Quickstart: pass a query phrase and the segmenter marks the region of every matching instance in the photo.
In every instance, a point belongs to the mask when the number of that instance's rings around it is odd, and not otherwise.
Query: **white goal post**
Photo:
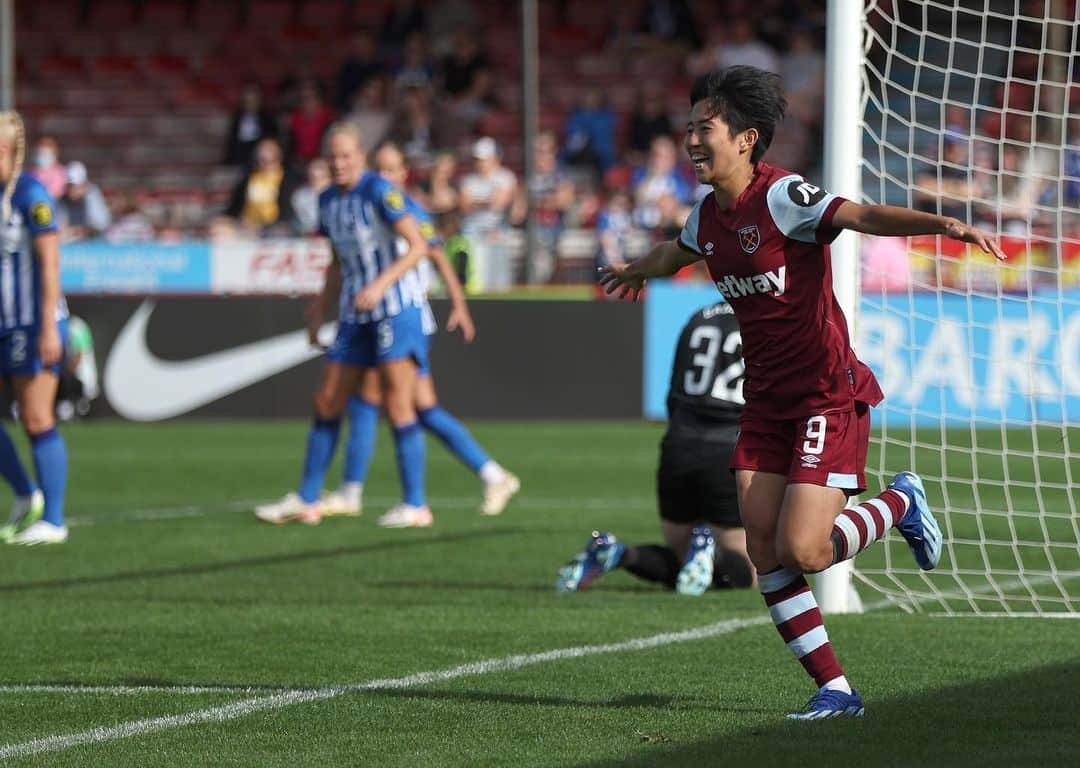
[[[828,0],[825,188],[864,203],[889,203],[954,215],[1001,236],[1009,259],[1000,266],[978,252],[942,238],[878,239],[842,234],[833,247],[835,290],[848,316],[856,351],[879,375],[887,399],[876,411],[868,468],[869,494],[877,493],[897,471],[911,468],[921,475],[946,538],[942,564],[932,573],[921,573],[896,532],[858,557],[853,568],[834,568],[818,577],[815,588],[823,611],[860,610],[855,584],[867,602],[889,601],[904,609],[948,614],[1080,616],[1080,118],[1070,118],[1080,110],[1080,23],[1074,3],[1060,0]]]

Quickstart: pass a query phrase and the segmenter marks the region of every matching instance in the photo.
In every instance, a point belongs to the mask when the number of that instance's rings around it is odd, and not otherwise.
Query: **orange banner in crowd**
[[[910,237],[909,262],[913,283],[917,287],[987,290],[1023,291],[1030,287],[1057,285],[1059,278],[1063,288],[1080,288],[1080,241],[1071,240],[1060,243],[1061,255],[1059,264],[1057,249],[1060,244],[1055,241],[1026,239],[1011,237],[1002,238],[1001,245],[1008,258],[1001,263],[978,248],[949,238],[930,236]]]

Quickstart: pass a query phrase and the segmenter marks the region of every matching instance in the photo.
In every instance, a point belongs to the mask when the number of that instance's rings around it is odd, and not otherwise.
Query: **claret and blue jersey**
[[[34,374],[42,368],[38,355],[38,336],[41,314],[41,285],[40,264],[33,246],[33,237],[57,231],[56,205],[42,184],[27,173],[22,173],[16,183],[11,202],[11,213],[3,228],[3,246],[0,252],[0,365],[4,374]],[[66,303],[61,295],[57,308],[57,320],[63,338],[67,312]]]

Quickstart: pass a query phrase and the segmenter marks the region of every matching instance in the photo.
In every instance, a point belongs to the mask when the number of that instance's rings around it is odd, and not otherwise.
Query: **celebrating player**
[[[488,456],[462,423],[439,405],[430,368],[425,363],[417,371],[415,405],[420,424],[441,439],[449,450],[481,478],[485,487],[481,512],[488,515],[500,514],[510,499],[520,488],[520,481]],[[382,400],[381,383],[373,370],[365,372],[358,391],[349,399],[349,429],[347,441],[343,483],[339,491],[329,494],[323,501],[324,514],[359,514],[362,507],[362,488],[374,447],[378,410]],[[416,218],[429,247],[428,254],[446,285],[453,306],[446,325],[452,331],[460,327],[466,342],[473,341],[475,330],[460,282],[442,251],[442,241],[436,234],[430,214],[416,201],[405,192],[405,205]],[[403,151],[393,142],[383,142],[372,152],[372,164],[378,173],[402,190],[409,174]],[[399,506],[381,518],[378,523],[385,527],[413,527],[429,525],[434,521],[430,514],[418,513],[408,506]],[[424,321],[425,340],[438,329],[428,306],[425,302]],[[425,294],[427,290],[427,263],[422,262],[419,267]]]
[[[743,399],[743,362],[740,354],[741,338],[731,307],[722,302],[695,313],[682,329],[676,350],[667,400],[669,427],[662,441],[657,487],[662,532],[667,545],[625,546],[609,533],[595,532],[585,549],[561,570],[556,585],[558,592],[581,591],[598,575],[620,567],[643,579],[663,584],[683,594],[700,595],[710,588],[750,587],[754,576],[746,550],[746,538],[739,519],[734,480],[729,472],[717,470],[728,466],[735,445]]]
[[[334,183],[319,198],[319,232],[330,239],[334,258],[327,271],[323,291],[308,311],[308,333],[313,344],[326,312],[340,293],[338,333],[328,352],[322,380],[315,397],[315,419],[309,434],[300,489],[278,502],[258,507],[255,514],[263,521],[280,524],[297,521],[314,525],[321,521],[320,491],[338,439],[341,416],[366,369],[377,369],[387,417],[393,429],[404,504],[414,518],[431,517],[424,495],[425,443],[414,404],[417,371],[426,364],[427,343],[422,329],[422,312],[427,303],[416,267],[427,254],[427,245],[415,216],[408,211],[402,192],[374,172],[367,171],[360,132],[353,124],[339,123],[327,133],[328,158]],[[397,236],[406,240],[406,251],[398,255]]]
[[[919,477],[910,472],[899,473],[881,495],[846,511],[846,497],[862,492],[870,423],[869,409],[884,398],[872,373],[851,351],[845,318],[833,293],[828,245],[844,228],[875,235],[905,236],[934,233],[973,244],[1001,259],[1005,257],[995,240],[955,219],[891,206],[862,205],[831,194],[798,176],[760,161],[787,106],[779,76],[752,67],[736,66],[698,77],[693,86],[685,144],[698,180],[714,190],[695,206],[678,240],[660,244],[636,264],[605,267],[601,280],[609,291],[637,298],[647,278],[671,274],[703,258],[721,294],[730,301],[741,326],[746,367],[745,408],[731,467],[735,472],[740,511],[761,590],[779,632],[819,688],[796,720],[863,714],[862,698],[851,688],[829,642],[819,609],[803,575],[853,557],[895,525],[908,542],[921,568],[931,570],[940,560],[942,539]]]
[[[20,115],[13,111],[0,112],[0,182],[3,186],[1,220],[3,224],[3,248],[0,254],[0,372],[10,383],[24,429],[29,438],[39,486],[34,485],[20,462],[10,436],[0,427],[0,472],[12,487],[16,496],[10,520],[0,531],[0,541],[29,545],[66,542],[69,533],[64,521],[64,499],[67,477],[67,455],[65,441],[56,429],[54,408],[68,307],[60,292],[59,253],[55,203],[40,183],[24,171],[25,133]]]

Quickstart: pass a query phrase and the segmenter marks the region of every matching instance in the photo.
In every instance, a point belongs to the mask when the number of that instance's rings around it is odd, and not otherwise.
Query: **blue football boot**
[[[704,526],[693,529],[684,564],[678,575],[676,583],[676,591],[680,594],[695,596],[700,596],[709,588],[713,580],[715,545],[715,540],[709,528]]]
[[[810,720],[825,719],[843,716],[863,717],[865,711],[860,695],[854,690],[849,694],[837,690],[821,689],[812,696],[803,710],[799,712],[788,714],[786,719],[797,720]]]
[[[896,526],[907,542],[920,568],[924,570],[931,570],[937,566],[941,558],[943,537],[940,528],[929,507],[923,484],[919,476],[911,472],[900,472],[887,487],[905,494],[910,501],[908,509]]]
[[[594,531],[589,542],[583,551],[577,555],[566,565],[561,568],[556,583],[556,590],[560,592],[573,592],[582,590],[596,577],[617,567],[626,548],[611,533]]]

